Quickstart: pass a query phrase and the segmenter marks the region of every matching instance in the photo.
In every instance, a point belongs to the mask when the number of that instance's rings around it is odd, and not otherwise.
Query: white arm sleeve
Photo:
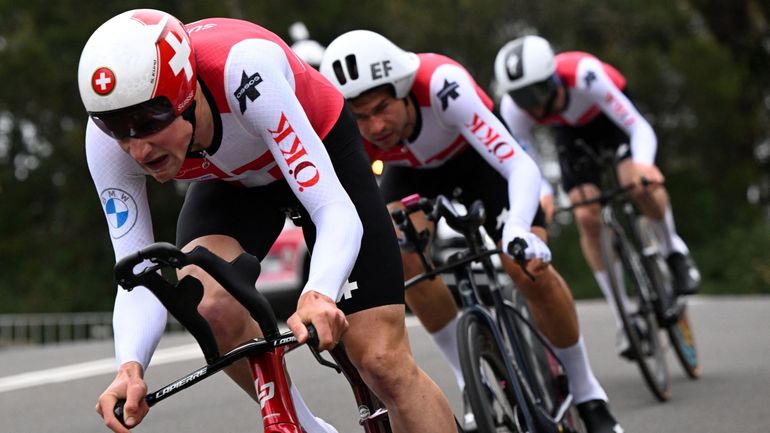
[[[301,105],[295,96],[293,74],[283,51],[277,44],[266,40],[246,40],[233,47],[226,72],[230,109],[236,114],[241,113],[237,99],[232,96],[240,84],[241,71],[260,74],[262,81],[259,85],[259,97],[238,117],[245,129],[266,142],[288,184],[309,213],[316,228],[316,240],[310,266],[309,279],[302,293],[313,290],[337,300],[358,256],[363,232],[363,227],[354,205],[338,179],[324,145],[313,129]]]
[[[501,99],[500,104],[500,114],[503,121],[512,135],[513,135],[522,147],[539,166],[542,167],[539,153],[537,147],[536,141],[532,131],[536,124],[533,119],[514,103],[510,95],[504,94]],[[540,197],[548,195],[553,195],[553,190],[547,179],[543,175],[540,191]]]
[[[636,162],[650,165],[654,164],[657,147],[657,139],[653,129],[647,121],[638,111],[631,101],[622,93],[605,72],[600,61],[593,58],[587,58],[580,62],[577,73],[579,77],[587,77],[592,74],[592,79],[578,79],[576,84],[591,94],[602,111],[630,137],[630,143],[632,158]]]
[[[117,260],[144,247],[153,242],[151,218],[146,194],[145,177],[140,167],[118,145],[115,141],[101,131],[89,119],[86,132],[86,153],[88,166],[104,211],[115,255]],[[139,362],[145,370],[166,326],[167,312],[163,306],[148,289],[139,286],[129,293],[118,286],[113,313],[113,324],[116,360],[119,365],[131,361]]]
[[[484,159],[508,181],[508,188],[510,209],[506,224],[510,224],[528,231],[538,207],[540,186],[542,179],[539,169],[531,157],[526,153],[501,122],[487,107],[475,91],[475,87],[465,71],[455,65],[443,65],[436,70],[431,80],[431,93],[435,110],[439,110],[442,105],[438,95],[445,82],[458,83],[455,92],[458,96],[447,104],[447,108],[438,114],[447,124],[456,126],[465,138]]]

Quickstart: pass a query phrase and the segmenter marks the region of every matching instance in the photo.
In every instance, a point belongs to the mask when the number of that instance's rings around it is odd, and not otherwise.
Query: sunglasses
[[[160,96],[133,106],[102,112],[89,113],[95,124],[103,131],[112,137],[118,140],[133,138],[142,138],[157,133],[172,123],[178,115],[167,97]]]
[[[531,84],[522,88],[510,91],[509,94],[519,107],[526,110],[539,108],[551,105],[556,94],[559,84],[558,78],[554,75],[542,81]]]

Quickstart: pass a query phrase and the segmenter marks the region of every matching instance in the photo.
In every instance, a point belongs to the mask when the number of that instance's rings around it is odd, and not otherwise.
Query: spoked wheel
[[[546,345],[544,340],[530,324],[534,322],[524,297],[519,291],[513,290],[513,303],[506,303],[506,308],[510,309],[507,316],[512,318],[515,331],[518,335],[519,343],[527,364],[526,368],[530,373],[529,382],[540,400],[541,410],[547,413],[548,417],[540,416],[538,422],[543,426],[547,426],[542,430],[575,433],[584,433],[585,429],[574,404],[569,407],[560,419],[555,419],[559,410],[569,395],[569,385],[567,377],[560,362]]]
[[[526,429],[521,427],[524,423],[520,421],[520,411],[512,384],[508,377],[500,349],[496,344],[493,334],[486,324],[473,314],[464,314],[458,322],[458,334],[459,354],[467,393],[476,421],[479,432],[525,433]]]
[[[640,255],[619,227],[610,226],[602,229],[600,238],[602,255],[611,282],[616,304],[630,348],[631,355],[636,362],[648,386],[657,399],[665,402],[671,395],[671,381],[656,315],[655,306],[651,297],[654,290],[650,279],[646,272]],[[621,267],[613,266],[620,259]]]

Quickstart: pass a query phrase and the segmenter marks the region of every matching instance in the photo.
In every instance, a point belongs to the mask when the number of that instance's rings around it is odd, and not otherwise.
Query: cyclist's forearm
[[[351,202],[339,202],[326,205],[316,210],[311,216],[316,228],[316,240],[312,255],[308,281],[302,293],[313,290],[325,295],[334,300],[338,298],[341,288],[346,282],[357,259],[363,234],[363,226],[356,210]]]
[[[119,366],[128,362],[135,361],[146,369],[165,328],[167,317],[167,311],[152,293],[144,287],[136,287],[131,293],[119,289],[115,304],[113,315],[113,325],[116,361]]]

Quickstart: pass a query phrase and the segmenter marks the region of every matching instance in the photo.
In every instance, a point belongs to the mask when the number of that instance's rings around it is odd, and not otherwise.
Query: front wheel
[[[508,376],[503,356],[492,332],[486,323],[473,314],[464,314],[458,322],[458,335],[459,355],[467,393],[476,421],[479,432],[499,432],[522,433],[526,430],[520,424],[518,414],[519,410],[512,382]]]
[[[661,401],[667,400],[671,394],[671,380],[660,333],[654,304],[652,283],[644,267],[640,254],[617,224],[610,224],[603,227],[600,236],[602,257],[610,279],[617,309],[628,341],[630,355],[636,362],[645,381],[655,397]]]
[[[527,377],[532,390],[536,394],[540,409],[544,410],[546,415],[542,414],[538,421],[542,427],[542,431],[554,431],[574,433],[584,433],[585,429],[570,394],[568,379],[561,363],[547,345],[546,341],[533,326],[534,319],[527,305],[527,301],[519,290],[513,290],[512,302],[505,302],[506,316],[511,320],[519,351],[522,356],[523,369],[528,372]],[[573,403],[566,406],[568,396]]]

